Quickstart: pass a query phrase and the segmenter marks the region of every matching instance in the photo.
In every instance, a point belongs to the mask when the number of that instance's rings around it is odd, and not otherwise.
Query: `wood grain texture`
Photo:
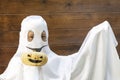
[[[0,10],[3,10],[0,13],[3,14],[19,14],[17,13],[22,14],[33,14],[44,13],[44,14],[48,12],[50,13],[55,12],[119,12],[120,10],[120,6],[119,8],[120,1],[116,0],[95,0],[97,1],[93,0],[92,1],[90,0],[64,0],[60,1],[54,0],[10,0],[12,1],[7,0],[3,0],[0,4],[1,5]]]
[[[22,19],[30,15],[41,15],[46,21],[48,25],[49,33],[49,41],[50,47],[53,51],[59,55],[69,55],[78,51],[80,47],[83,42],[85,37],[90,29],[95,26],[106,20],[109,21],[112,27],[118,42],[119,44],[120,42],[120,24],[119,26],[120,20],[120,9],[119,4],[120,6],[120,0],[4,0],[0,1],[0,56],[0,73],[2,73],[5,69],[6,68],[8,63],[11,58],[15,53],[17,49],[19,42],[19,35],[21,24]],[[120,56],[120,45],[118,45],[117,49]]]

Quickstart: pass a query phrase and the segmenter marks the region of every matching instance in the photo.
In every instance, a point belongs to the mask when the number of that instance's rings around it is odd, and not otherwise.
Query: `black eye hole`
[[[31,57],[31,55],[29,54],[26,56]]]
[[[43,58],[43,56],[40,56],[40,58]]]
[[[29,31],[28,34],[28,41],[31,42],[33,40],[34,36],[34,32],[33,31]]]
[[[44,30],[41,35],[42,40],[45,42],[46,40],[46,32]]]

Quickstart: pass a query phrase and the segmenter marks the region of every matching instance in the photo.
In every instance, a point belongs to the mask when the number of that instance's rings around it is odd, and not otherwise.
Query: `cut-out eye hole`
[[[46,32],[44,30],[41,35],[42,40],[45,41],[46,41]]]
[[[34,32],[33,31],[29,31],[28,34],[28,41],[31,42],[33,40],[34,36]]]

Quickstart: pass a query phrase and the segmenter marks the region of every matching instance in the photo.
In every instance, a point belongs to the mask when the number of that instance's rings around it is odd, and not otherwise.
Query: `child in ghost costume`
[[[44,19],[40,16],[32,15],[33,16],[29,16],[24,19],[21,24],[21,28],[19,44],[17,52],[15,54],[10,61],[7,68],[4,73],[0,75],[0,80],[120,80],[120,63],[118,55],[116,50],[117,42],[113,32],[108,22],[106,21],[94,27],[90,30],[81,47],[78,52],[71,55],[65,56],[60,56],[55,53],[49,48],[48,39],[48,32],[47,25]],[[48,61],[44,66],[40,67],[24,65],[21,61],[21,56],[23,52],[33,52],[34,50],[39,51],[42,49],[41,52],[43,52],[47,55],[48,59]],[[33,32],[34,33],[34,37],[33,35],[29,41],[28,39],[28,34],[29,32]],[[45,34],[43,37],[42,35],[43,31]]]

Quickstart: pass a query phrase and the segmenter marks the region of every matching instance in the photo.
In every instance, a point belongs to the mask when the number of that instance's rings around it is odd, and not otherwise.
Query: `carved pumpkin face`
[[[47,63],[48,59],[46,54],[41,52],[32,52],[30,53],[23,53],[21,57],[22,62],[27,65],[34,66],[41,66]]]

